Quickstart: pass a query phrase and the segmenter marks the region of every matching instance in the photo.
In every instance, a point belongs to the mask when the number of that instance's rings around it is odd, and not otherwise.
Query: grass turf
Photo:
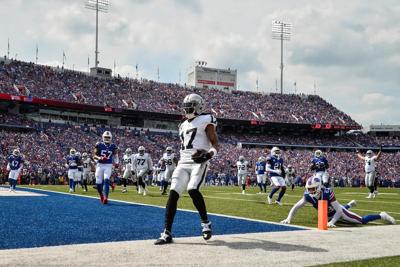
[[[208,212],[242,217],[275,222],[279,222],[285,219],[291,207],[302,197],[303,188],[295,188],[295,191],[288,190],[283,199],[284,206],[272,205],[266,204],[266,194],[258,194],[259,188],[248,188],[245,195],[240,194],[241,190],[239,187],[229,187],[231,186],[217,187],[213,186],[211,187],[203,187],[202,190],[206,203]],[[353,188],[335,188],[334,190],[338,201],[343,205],[353,199],[357,200],[358,205],[350,210],[360,215],[375,214],[381,211],[386,211],[398,221],[400,220],[400,190],[379,188],[379,196],[375,199],[366,199],[367,189]],[[116,187],[115,191],[110,193],[110,199],[155,205],[164,207],[167,201],[168,196],[161,196],[158,187],[149,187],[149,194],[146,196],[138,195],[134,187],[130,186],[127,193],[121,193],[121,187]],[[312,227],[316,227],[317,221],[317,213],[315,209],[310,206],[306,206],[298,211],[291,224]],[[178,208],[193,210],[195,209],[189,196],[185,193],[178,203]],[[61,192],[68,192],[68,186],[58,186],[49,185],[45,186],[35,186],[30,188],[35,188]],[[83,192],[79,187],[75,194],[80,195],[97,196],[97,191],[90,186],[89,192]],[[377,221],[370,224],[383,224],[386,222],[381,221]],[[350,224],[344,224],[338,223],[338,226],[344,225],[351,226]],[[274,198],[275,199],[279,193],[275,193]]]
[[[313,267],[340,267],[344,266],[349,267],[389,267],[400,266],[400,256],[392,256],[390,257],[375,258],[371,259],[363,260],[347,262],[342,262],[334,263],[323,265],[317,265]]]

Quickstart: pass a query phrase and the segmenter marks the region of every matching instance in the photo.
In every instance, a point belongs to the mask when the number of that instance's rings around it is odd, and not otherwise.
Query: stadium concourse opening
[[[0,196],[1,203],[8,209],[0,209],[0,217],[5,219],[0,220],[0,229],[2,229],[2,237],[0,241],[0,249],[7,249],[26,248],[75,244],[155,239],[163,225],[164,208],[120,201],[110,201],[108,206],[101,205],[97,198],[92,198],[40,190],[28,189],[22,189],[18,192],[36,193],[41,195],[35,196],[26,196],[22,194],[14,194],[14,196]],[[306,230],[300,227],[283,225],[246,219],[234,218],[221,215],[210,215],[214,228],[215,235]],[[181,237],[200,236],[200,227],[197,213],[188,211],[178,211],[174,228],[174,236]]]

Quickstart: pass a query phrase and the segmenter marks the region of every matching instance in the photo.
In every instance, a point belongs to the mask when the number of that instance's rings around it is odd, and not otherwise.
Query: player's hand
[[[211,159],[212,157],[212,155],[208,152],[205,150],[198,150],[193,154],[192,155],[192,160],[196,163],[203,163]]]
[[[106,161],[109,159],[105,156],[101,156],[99,160],[102,161]]]
[[[355,152],[358,154],[360,153],[360,152],[357,148]]]
[[[65,167],[68,168],[70,166],[67,164],[65,164]]]
[[[335,228],[336,226],[334,223],[330,222],[328,222],[328,228]]]
[[[288,218],[283,220],[279,223],[284,224],[290,224],[291,222]]]

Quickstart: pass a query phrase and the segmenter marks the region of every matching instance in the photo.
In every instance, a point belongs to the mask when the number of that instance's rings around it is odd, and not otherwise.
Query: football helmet
[[[125,154],[129,156],[130,155],[132,154],[132,149],[131,148],[127,148],[125,151]]]
[[[104,143],[111,143],[112,139],[112,135],[110,131],[105,131],[102,135],[102,139]]]
[[[139,155],[143,156],[145,152],[145,148],[142,146],[141,145],[138,149],[138,151]]]
[[[309,195],[317,199],[319,199],[321,192],[321,179],[318,177],[314,176],[307,179],[306,186],[305,186],[307,191]]]
[[[82,153],[82,158],[87,158],[88,156],[89,155],[85,152]]]
[[[271,150],[271,155],[276,157],[280,157],[281,153],[281,150],[277,147],[273,147]]]
[[[20,154],[20,150],[17,148],[18,149],[14,149],[12,153],[14,156],[19,156]]]
[[[373,151],[372,150],[368,150],[366,153],[366,156],[370,158],[372,157],[373,153]]]
[[[239,156],[239,160],[240,162],[244,162],[245,160],[244,156]]]
[[[170,146],[166,148],[166,151],[168,155],[172,154],[172,149],[173,151],[172,146],[171,148]]]
[[[76,154],[76,150],[73,148],[71,148],[70,151],[70,155],[75,155]]]
[[[265,162],[266,160],[266,158],[262,156],[261,155],[258,159],[258,162]]]
[[[204,102],[203,98],[199,95],[194,93],[188,95],[184,98],[182,107],[184,114],[187,119],[191,119],[199,115],[203,112]]]
[[[314,152],[314,156],[318,158],[322,156],[323,154],[321,150],[317,150]]]
[[[77,151],[75,154],[77,155],[75,156],[81,157],[81,153]]]

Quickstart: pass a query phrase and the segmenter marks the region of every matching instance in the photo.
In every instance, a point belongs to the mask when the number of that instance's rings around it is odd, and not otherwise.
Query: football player
[[[136,177],[139,185],[138,192],[140,195],[143,191],[143,196],[146,196],[148,192],[145,182],[145,176],[146,174],[150,175],[152,173],[153,169],[153,165],[151,157],[148,153],[145,152],[145,148],[141,145],[138,149],[138,153],[134,156],[133,164],[133,168],[136,174]]]
[[[127,184],[129,180],[129,179],[134,180],[134,174],[133,167],[134,155],[132,152],[131,148],[127,148],[123,157],[123,165],[124,163],[123,169],[123,173],[122,180],[123,186],[122,193],[126,193],[127,191]]]
[[[79,160],[78,169],[77,174],[74,181],[75,181],[75,185],[78,184],[81,186],[82,190],[84,190],[84,187],[82,182],[83,168],[83,164],[82,160],[81,153],[77,151],[76,154],[78,156]]]
[[[166,178],[166,161],[160,159],[158,163],[158,168],[157,166],[158,172],[158,178],[160,185],[162,193],[162,195],[166,195],[167,193],[166,191],[168,186],[168,182],[169,182]]]
[[[248,175],[248,169],[251,167],[248,161],[246,161],[244,156],[239,156],[239,160],[236,162],[237,172],[238,185],[242,187],[242,194],[245,194],[246,184],[246,179]]]
[[[73,148],[71,148],[69,154],[66,159],[67,161],[67,163],[65,165],[68,170],[69,187],[69,191],[70,193],[75,192],[75,186],[76,186],[75,182],[78,178],[78,166],[80,163],[80,159],[76,153],[76,150]]]
[[[95,174],[96,182],[96,187],[99,194],[100,200],[103,204],[107,204],[108,202],[109,191],[111,174],[112,174],[113,162],[116,168],[118,168],[119,161],[118,154],[118,149],[116,145],[112,141],[112,135],[110,131],[105,131],[102,135],[102,142],[96,143],[93,155],[93,157],[97,162]],[[104,195],[103,192],[103,186],[104,188]]]
[[[293,166],[289,165],[288,166],[285,172],[286,172],[285,181],[288,186],[291,186],[292,191],[294,191],[295,183],[296,172]]]
[[[281,156],[281,150],[277,147],[273,147],[271,150],[271,155],[267,159],[266,170],[268,173],[272,183],[273,187],[269,195],[267,196],[268,204],[272,204],[272,198],[275,193],[280,189],[281,190],[275,203],[279,205],[283,205],[282,204],[281,200],[284,195],[286,191],[286,184],[283,178],[285,175],[285,171],[283,166],[284,162]]]
[[[280,223],[286,224],[290,224],[298,209],[302,207],[308,203],[312,205],[315,209],[318,209],[318,200],[324,199],[328,201],[328,219],[329,217],[328,227],[336,227],[336,222],[341,219],[347,222],[359,224],[367,224],[368,222],[380,219],[384,220],[392,224],[396,224],[395,219],[385,212],[380,212],[380,214],[376,214],[368,215],[362,217],[348,210],[357,204],[355,200],[350,201],[347,205],[343,206],[336,200],[334,192],[331,188],[324,188],[321,183],[321,178],[317,176],[313,176],[308,179],[306,183],[306,189],[303,196],[292,208],[289,213],[287,218]]]
[[[166,170],[165,168],[165,173],[164,178],[161,182],[161,184],[163,191],[163,195],[165,195],[168,187],[168,183],[169,183],[172,177],[172,175],[178,163],[178,160],[174,153],[172,147],[170,147],[170,146],[166,148],[166,152],[163,155],[162,160],[165,164]]]
[[[361,155],[361,153],[357,151],[357,155],[359,159],[363,160],[365,162],[365,166],[364,168],[366,173],[365,176],[365,186],[369,188],[370,192],[368,196],[365,198],[375,198],[377,195],[377,189],[375,181],[376,179],[376,161],[380,160],[382,148],[382,146],[377,155],[374,155],[372,150],[368,150],[366,153],[365,157]]]
[[[20,173],[23,167],[24,159],[20,152],[21,151],[17,148],[13,150],[12,154],[7,157],[7,159],[8,163],[6,168],[9,173],[8,178],[10,187],[9,190],[11,192],[15,192],[16,188],[17,181]]]
[[[82,158],[83,172],[82,177],[84,188],[84,192],[87,192],[88,190],[88,186],[87,188],[88,183],[90,183],[92,178],[91,175],[91,171],[93,164],[93,162],[86,152],[85,152],[83,153],[82,154]]]
[[[312,165],[311,165],[310,169],[316,171],[315,175],[320,178],[323,182],[324,187],[329,187],[329,177],[326,170],[330,167],[326,158],[323,154],[321,150],[316,150],[313,157],[311,161]]]
[[[200,95],[194,94],[190,94],[185,97],[183,103],[183,110],[186,120],[181,123],[179,127],[179,133],[181,141],[180,159],[177,166],[172,175],[171,187],[165,213],[165,228],[160,237],[155,243],[157,245],[167,244],[172,242],[172,226],[177,208],[177,203],[179,198],[186,189],[199,213],[201,219],[202,235],[205,240],[209,240],[212,236],[211,223],[208,219],[206,207],[200,188],[204,183],[207,172],[209,160],[217,155],[218,141],[216,130],[217,122],[215,118],[210,114],[203,114],[204,100]]]
[[[257,176],[257,182],[260,189],[260,190],[259,194],[266,193],[266,175],[265,171],[266,167],[266,158],[262,156],[260,157],[259,157],[257,162],[256,163],[255,168],[255,172]]]

